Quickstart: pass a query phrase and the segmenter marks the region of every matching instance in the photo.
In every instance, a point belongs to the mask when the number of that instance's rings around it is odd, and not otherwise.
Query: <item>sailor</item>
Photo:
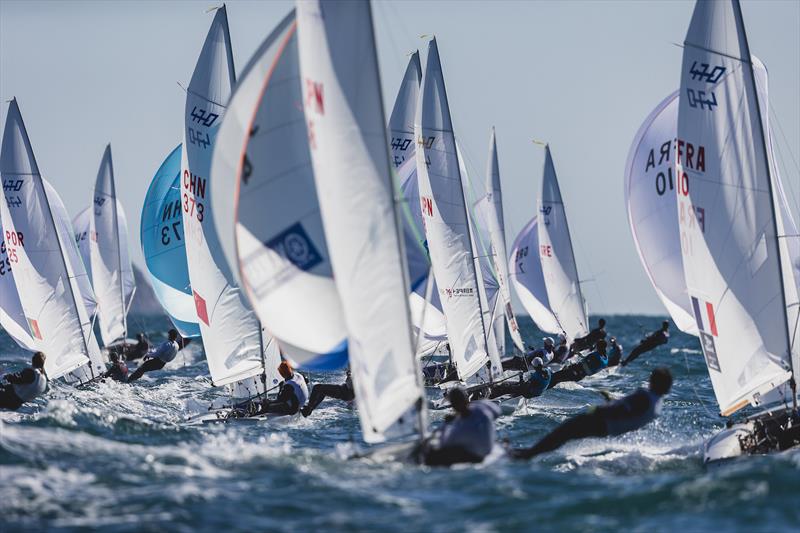
[[[669,321],[666,320],[662,322],[662,327],[649,335],[640,342],[620,364],[623,367],[630,363],[642,354],[652,350],[659,346],[667,343],[669,339]]]
[[[128,382],[128,368],[127,366],[118,352],[114,351],[109,354],[110,364],[107,371],[100,377],[105,378],[110,378],[115,381],[122,382]]]
[[[562,364],[573,355],[568,346],[566,336],[562,333],[558,335],[558,344],[554,350],[553,355],[554,355],[553,360],[554,363]]]
[[[507,395],[515,397],[519,395],[528,399],[539,396],[547,389],[552,377],[552,371],[545,366],[541,357],[535,357],[532,362],[533,371],[528,373],[524,377],[521,373],[519,382],[507,381],[491,386],[491,391],[488,399],[492,399]]]
[[[464,389],[456,385],[448,394],[449,401],[455,411],[455,415],[449,415],[441,429],[441,435],[438,447],[424,450],[424,464],[431,466],[448,466],[458,463],[480,463],[491,452],[495,439],[494,420],[500,416],[501,412],[500,407],[493,402],[482,400],[470,402]]]
[[[331,384],[317,384],[313,386],[308,404],[300,409],[301,414],[307,418],[321,402],[327,397],[329,397],[344,401],[352,401],[355,397],[350,370],[349,366],[346,371],[346,378],[344,383],[339,385]]]
[[[606,335],[605,327],[606,323],[605,319],[601,318],[598,321],[598,327],[590,331],[586,336],[575,339],[571,347],[571,350],[576,353],[584,350],[592,349],[599,340],[605,339]]]
[[[616,337],[610,337],[609,341],[610,345],[608,351],[608,367],[611,367],[619,365],[623,354],[623,347],[617,341]]]
[[[571,440],[589,437],[603,437],[611,435],[615,436],[639,429],[653,420],[660,414],[663,397],[669,392],[672,384],[672,377],[668,368],[658,368],[651,373],[648,389],[639,388],[631,394],[608,404],[591,408],[586,412],[569,419],[547,435],[532,447],[513,450],[511,456],[518,458],[527,459],[542,453],[554,450]]]
[[[502,361],[502,366],[503,370],[509,370],[526,371],[529,369],[534,358],[539,357],[547,364],[554,359],[554,341],[550,336],[543,338],[543,348],[530,351],[524,355],[516,356],[512,358]]]
[[[284,360],[278,367],[278,372],[285,379],[280,385],[280,389],[277,398],[274,400],[265,399],[262,403],[259,410],[256,414],[264,414],[295,415],[306,403],[309,396],[306,382],[302,375],[294,371],[289,362]]]
[[[46,356],[41,352],[37,352],[32,356],[31,367],[16,373],[11,374],[7,374],[3,377],[8,384],[0,386],[0,408],[15,410],[22,406],[26,402],[28,402],[43,394],[47,390],[48,380],[44,368]]]
[[[178,332],[174,329],[170,329],[168,333],[168,340],[159,345],[155,350],[152,350],[145,356],[144,361],[128,379],[128,384],[137,380],[146,372],[163,369],[162,368],[168,363],[175,359],[180,347],[177,341],[178,337]]]
[[[588,376],[595,374],[608,366],[608,358],[606,354],[606,341],[601,339],[596,344],[596,349],[584,357],[576,363],[570,365],[555,373],[550,381],[549,388],[553,387],[558,383],[570,381],[577,382]]]
[[[125,351],[125,360],[130,361],[142,358],[150,351],[150,345],[144,333],[137,333],[137,342],[135,345],[127,347]]]

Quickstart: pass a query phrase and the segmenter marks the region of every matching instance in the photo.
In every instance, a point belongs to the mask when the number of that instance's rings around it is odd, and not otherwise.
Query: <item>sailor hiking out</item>
[[[602,370],[608,366],[608,358],[606,354],[606,341],[601,339],[596,344],[596,350],[585,356],[579,361],[568,366],[555,373],[550,381],[549,388],[553,387],[559,383],[570,381],[577,382]]]
[[[33,400],[45,392],[48,385],[48,380],[44,370],[44,366],[46,357],[42,352],[36,352],[32,357],[31,366],[19,372],[10,374],[6,374],[3,378],[7,383],[0,388],[0,408],[12,410],[16,410],[25,403]]]
[[[331,384],[317,384],[313,386],[308,404],[300,409],[301,413],[304,417],[308,417],[325,398],[329,397],[344,401],[352,401],[355,397],[350,370],[348,366],[346,373],[346,378],[344,383],[339,385]]]
[[[529,399],[540,396],[548,387],[553,375],[552,370],[546,367],[543,361],[540,357],[535,357],[531,363],[532,371],[520,375],[519,381],[506,380],[490,387],[489,399],[494,399],[503,396],[522,397]]]
[[[593,349],[597,342],[603,339],[605,339],[607,334],[605,328],[606,322],[604,318],[600,318],[598,321],[598,327],[590,331],[586,336],[582,337],[576,338],[570,347],[572,352],[581,352],[581,351]]]
[[[513,357],[513,358],[502,361],[502,367],[504,371],[509,370],[526,371],[530,369],[533,359],[538,357],[543,360],[544,364],[547,364],[553,360],[555,347],[552,337],[545,337],[543,340],[543,347],[535,350],[531,350],[526,354]]]
[[[148,353],[144,361],[128,379],[129,384],[141,378],[144,373],[162,369],[168,363],[175,359],[180,347],[177,341],[178,337],[178,331],[172,328],[168,333],[168,340],[161,344],[154,350]]]
[[[662,327],[658,330],[645,337],[630,353],[627,358],[623,360],[620,364],[623,367],[630,363],[642,354],[652,350],[659,346],[667,343],[669,339],[669,321],[666,320],[662,322]]]
[[[302,375],[294,371],[291,365],[286,361],[282,361],[278,367],[278,372],[285,379],[280,385],[280,389],[276,399],[272,400],[266,399],[261,403],[259,408],[255,415],[264,414],[293,415],[299,412],[301,408],[305,406],[309,397],[307,383]]]

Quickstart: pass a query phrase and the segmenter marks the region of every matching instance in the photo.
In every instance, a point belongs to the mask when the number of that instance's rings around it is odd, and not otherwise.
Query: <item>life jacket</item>
[[[592,375],[607,367],[608,363],[608,360],[607,356],[602,354],[598,351],[594,351],[584,357],[582,363],[587,375]]]
[[[13,384],[13,390],[17,397],[24,402],[31,401],[45,392],[47,387],[48,381],[43,372],[39,369],[34,368],[33,371],[35,375],[33,382],[26,384]]]
[[[660,414],[662,406],[662,397],[647,389],[640,388],[633,394],[618,400],[622,407],[627,407],[628,412],[632,411],[632,405],[635,396],[636,398],[644,397],[648,403],[645,412],[632,414],[625,416],[607,416],[605,419],[609,435],[620,435],[640,428],[653,420]],[[613,413],[618,412],[615,408],[608,412]]]
[[[285,381],[285,385],[291,387],[301,407],[306,405],[309,396],[306,382],[302,375],[298,373],[295,373],[291,379]]]

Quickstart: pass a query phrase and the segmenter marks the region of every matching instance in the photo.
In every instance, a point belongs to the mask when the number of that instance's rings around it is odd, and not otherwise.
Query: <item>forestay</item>
[[[458,163],[455,141],[436,40],[430,41],[426,67],[422,83],[422,92],[415,120],[415,135],[418,144],[416,153],[420,200],[432,264],[447,322],[447,328],[453,361],[462,380],[476,373],[488,359],[486,339],[482,318],[470,232]]]
[[[175,327],[183,337],[195,337],[201,335],[191,289],[185,247],[185,239],[181,206],[181,190],[180,185],[182,144],[179,144],[167,157],[156,172],[146,194],[142,210],[140,224],[140,239],[146,266],[156,296]]]
[[[123,218],[121,206],[117,200],[110,143],[105,149],[96,180],[95,185],[89,244],[92,281],[99,307],[99,323],[100,335],[106,345],[118,339],[124,339],[127,335],[127,324],[126,315],[135,286],[128,248],[127,227],[124,232],[120,222]]]
[[[265,40],[242,77],[231,99],[226,119],[217,141],[217,152],[224,150],[226,158],[238,153],[235,175],[234,198],[236,251],[242,285],[256,313],[271,335],[278,340],[285,355],[302,368],[313,369],[342,368],[347,362],[347,333],[338,293],[334,281],[320,214],[309,149],[309,135],[302,106],[303,94],[299,69],[295,19],[291,12]]]
[[[91,357],[92,361],[102,361],[96,341],[91,334],[91,323],[84,307],[79,303],[80,293],[62,249],[63,243],[73,243],[71,231],[64,235],[62,243],[16,100],[10,102],[0,153],[0,171],[4,183],[5,201],[0,202],[0,217],[3,222],[6,250],[14,271],[18,292],[31,336],[36,339],[36,347],[47,354],[45,369],[51,379],[55,379],[87,363]],[[105,369],[95,363],[92,370],[96,373]]]
[[[490,256],[498,286],[499,296],[498,306],[503,308],[501,312],[494,320],[495,335],[504,345],[505,335],[503,316],[508,325],[510,336],[515,345],[520,351],[524,351],[524,346],[511,302],[511,298],[505,239],[505,231],[498,157],[497,152],[495,131],[492,127],[488,156],[486,178],[486,217],[491,247],[491,252]]]
[[[728,415],[750,403],[759,404],[761,395],[790,379],[792,362],[786,302],[796,302],[796,286],[784,282],[777,230],[783,224],[776,210],[756,87],[739,2],[697,2],[686,38],[683,55],[675,165],[679,223],[686,282],[712,383],[722,414]]]
[[[386,131],[370,6],[367,2],[320,3],[298,1],[297,12],[301,74],[305,82],[304,110],[309,130],[314,132],[310,147],[321,212],[338,290],[348,331],[349,359],[365,442],[385,441],[384,432],[401,419],[409,432],[421,433],[424,391],[420,383],[412,339],[408,300],[408,285],[387,151]]]
[[[212,151],[216,135],[235,81],[226,11],[224,6],[217,10],[205,41],[187,90],[185,113],[185,126],[181,173],[181,203],[186,240],[185,247],[191,287],[209,369],[214,385],[219,386],[245,379],[263,372],[261,328],[253,312],[248,308],[237,287],[232,284],[232,277],[223,256],[213,223],[213,213],[209,199],[214,193],[214,181],[210,177]],[[219,189],[221,194],[227,192],[224,186]]]
[[[441,343],[446,341],[446,324],[434,280],[431,270],[419,201],[416,162],[416,143],[414,139],[414,122],[422,74],[418,51],[414,51],[410,58],[396,98],[389,122],[391,159],[395,172],[395,187],[399,187],[402,200],[399,207],[404,239],[404,245],[411,287],[410,299],[412,324],[417,335],[421,330],[423,336],[418,342],[418,353],[427,353],[433,350]],[[429,283],[433,283],[431,302],[426,302],[425,298]]]
[[[550,307],[560,326],[570,341],[588,333],[588,320],[586,314],[586,306],[581,289],[564,205],[549,146],[545,146],[545,159],[538,219],[539,255]]]
[[[523,306],[541,331],[551,333],[557,333],[561,331],[559,324],[551,309],[544,280],[539,252],[538,223],[538,217],[534,216],[532,220],[522,229],[513,244],[509,261],[510,279]]]

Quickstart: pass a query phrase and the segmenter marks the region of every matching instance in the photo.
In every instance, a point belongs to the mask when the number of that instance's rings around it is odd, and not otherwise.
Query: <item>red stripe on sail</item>
[[[711,332],[713,336],[718,336],[718,333],[716,323],[715,316],[712,304],[710,302],[706,302],[706,307],[707,313],[709,320],[709,324]]]

